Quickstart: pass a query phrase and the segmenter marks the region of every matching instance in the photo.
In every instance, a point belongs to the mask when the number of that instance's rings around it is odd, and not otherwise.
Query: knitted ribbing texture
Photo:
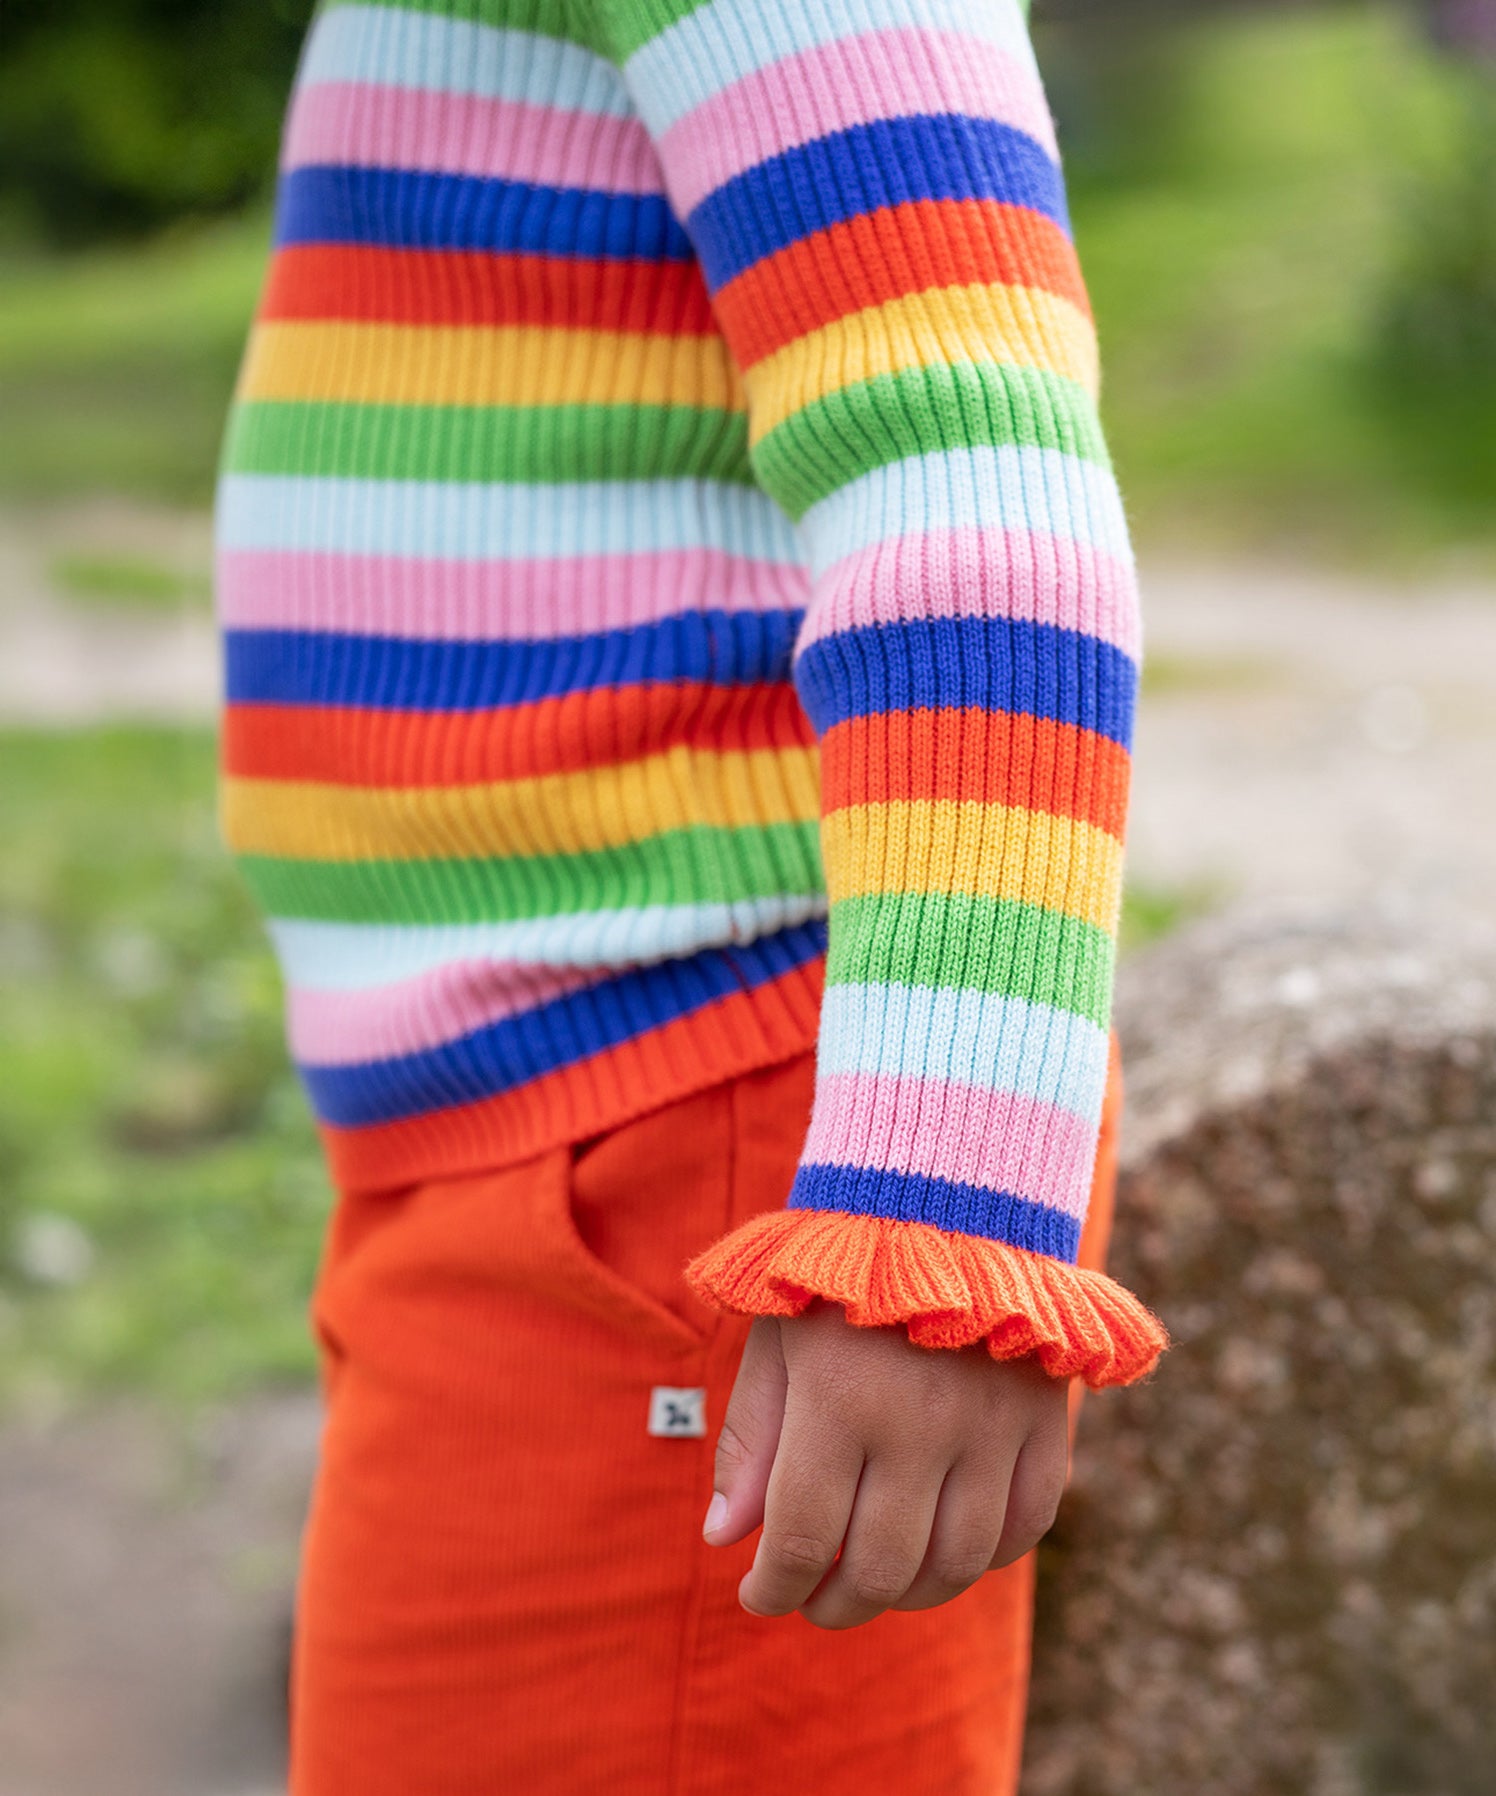
[[[976,1339],[1102,1383],[1133,1378],[1157,1357],[1163,1332],[1126,1292],[1074,1269],[1102,1098],[1139,633],[1127,531],[1095,411],[1096,350],[1050,122],[1017,0],[413,0],[323,6],[310,35],[287,128],[273,262],[229,430],[218,516],[227,665],[225,828],[267,910],[290,988],[290,1038],[341,1184],[378,1186],[518,1159],[819,1041],[816,1101],[788,1211],[726,1241],[694,1269],[699,1286],[733,1308],[780,1312],[822,1295],[934,1345]]]

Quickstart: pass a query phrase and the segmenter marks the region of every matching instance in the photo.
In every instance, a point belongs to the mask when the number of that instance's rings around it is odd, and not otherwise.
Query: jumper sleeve
[[[1112,1280],[1074,1265],[1092,1175],[1103,1090],[1140,631],[1127,529],[1096,414],[1097,353],[1049,117],[1018,0],[594,0],[600,31],[652,136],[747,391],[756,478],[798,524],[813,584],[795,655],[795,684],[819,739],[830,942],[813,1116],[788,1208],[741,1227],[692,1266],[696,1287],[720,1305],[756,1313],[796,1313],[817,1296],[842,1303],[855,1323],[906,1325],[917,1342],[950,1347],[985,1340],[997,1357],[1035,1354],[1051,1374],[1122,1384],[1148,1371],[1165,1343],[1158,1321]]]

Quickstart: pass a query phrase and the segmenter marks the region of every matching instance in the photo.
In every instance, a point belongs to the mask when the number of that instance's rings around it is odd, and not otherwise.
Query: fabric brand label
[[[706,1434],[705,1389],[656,1386],[651,1389],[647,1432],[652,1436],[672,1438],[700,1438]]]

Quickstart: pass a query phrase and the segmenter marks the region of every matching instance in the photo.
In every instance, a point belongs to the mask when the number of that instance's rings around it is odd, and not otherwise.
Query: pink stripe
[[[889,117],[957,111],[1010,124],[1031,135],[1058,161],[1052,123],[1032,66],[986,41],[961,34],[911,27],[871,32],[801,52],[744,77],[682,117],[661,139],[662,158],[671,170],[672,200],[683,214],[735,176],[784,151],[843,129]]]
[[[294,97],[283,143],[282,166],[287,170],[313,164],[339,164],[425,170],[630,194],[663,194],[663,179],[655,151],[642,121],[462,94],[348,82],[316,84],[299,89]]]
[[[599,981],[597,970],[556,969],[525,963],[473,961],[448,965],[392,986],[353,991],[291,990],[288,1000],[288,1029],[292,1054],[301,1064],[321,1066],[353,1065],[425,1051]]]
[[[221,622],[228,628],[321,631],[425,640],[541,640],[627,628],[705,609],[758,613],[803,609],[807,599],[807,578],[800,565],[773,563],[701,549],[537,560],[479,562],[288,551],[224,551],[217,562],[217,598]]]
[[[953,1081],[906,1076],[849,1073],[825,1075],[820,1080],[803,1158],[812,1163],[876,1167],[985,1187],[1041,1202],[1074,1217],[1083,1217],[1087,1207],[1098,1125],[1056,1105],[1006,1092],[981,1089]]]
[[[959,616],[995,617],[1048,624],[1096,636],[1136,659],[1142,649],[1135,578],[1131,565],[1087,545],[1041,533],[967,527],[895,537],[861,550],[830,567],[817,586],[817,604],[803,628],[799,646],[836,633],[873,624]]]

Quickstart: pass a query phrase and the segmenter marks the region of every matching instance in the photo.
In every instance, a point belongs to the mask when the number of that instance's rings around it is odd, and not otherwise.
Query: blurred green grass
[[[0,864],[0,1402],[57,1389],[64,1397],[118,1387],[192,1401],[311,1372],[304,1307],[328,1199],[312,1126],[283,1050],[277,978],[252,906],[217,844],[213,811],[213,739],[208,731],[105,728],[68,733],[0,733],[0,830],[8,850]]]
[[[1103,336],[1106,419],[1141,540],[1365,561],[1492,544],[1496,493],[1495,380],[1426,379],[1387,348],[1398,285],[1427,262],[1422,222],[1442,203],[1459,229],[1496,231],[1496,201],[1485,224],[1460,203],[1459,163],[1472,152],[1471,76],[1437,59],[1418,36],[1405,8],[1386,5],[1214,16],[1148,33],[1123,20],[1080,53],[1073,29],[1040,27],[1040,47],[1066,140],[1076,228]],[[260,213],[139,248],[6,264],[0,284],[0,373],[11,427],[0,437],[0,498],[50,498],[100,491],[195,504],[208,500],[221,422],[268,245],[269,218]]]
[[[1440,269],[1427,237],[1429,217],[1448,211],[1454,256],[1472,264],[1496,244],[1496,193],[1469,205],[1493,113],[1488,78],[1433,56],[1404,7],[1376,5],[1350,10],[1254,13],[1197,23],[1141,45],[1119,20],[1107,54],[1090,53],[1077,107],[1084,126],[1070,135],[1067,161],[1077,236],[1102,336],[1105,413],[1130,509],[1142,538],[1304,553],[1354,561],[1416,555],[1454,543],[1491,543],[1496,512],[1496,337],[1483,367],[1432,374],[1407,356],[1392,329],[1409,284],[1467,277]],[[1062,131],[1066,64],[1064,40],[1055,45]]]
[[[60,597],[86,605],[140,612],[178,612],[187,604],[207,605],[211,598],[211,581],[139,555],[67,553],[54,557],[47,571],[49,587]]]
[[[209,500],[224,415],[268,249],[269,219],[254,215],[194,231],[183,230],[147,246],[91,251],[65,258],[9,257],[0,268],[0,389],[4,389],[7,429],[0,433],[0,499],[55,499],[98,493],[198,505]]]

